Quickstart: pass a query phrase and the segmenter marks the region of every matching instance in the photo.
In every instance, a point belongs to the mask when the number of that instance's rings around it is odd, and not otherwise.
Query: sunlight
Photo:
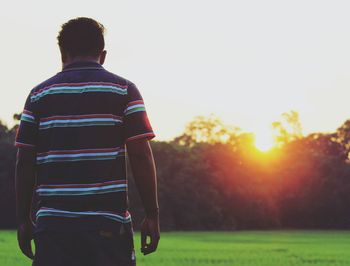
[[[273,135],[271,129],[265,128],[267,129],[261,129],[254,134],[255,136],[255,145],[257,149],[263,152],[266,152],[270,150],[274,147],[274,142]]]

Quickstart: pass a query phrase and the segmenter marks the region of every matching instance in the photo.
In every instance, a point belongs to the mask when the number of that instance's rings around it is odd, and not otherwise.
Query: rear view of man
[[[120,265],[135,265],[132,225],[127,203],[126,152],[127,151],[136,185],[143,203],[146,215],[141,228],[141,252],[146,255],[156,250],[159,239],[159,222],[155,167],[149,140],[155,136],[146,114],[143,100],[136,86],[129,81],[109,72],[102,67],[106,56],[104,48],[104,26],[90,18],[77,18],[69,21],[63,25],[58,37],[63,67],[62,71],[37,86],[30,92],[25,105],[16,139],[18,149],[16,171],[16,181],[18,236],[19,245],[23,253],[34,260],[33,265],[37,266]],[[34,233],[30,216],[33,191],[38,200]],[[31,247],[33,232],[36,249],[34,257]],[[148,236],[151,242],[145,242]]]

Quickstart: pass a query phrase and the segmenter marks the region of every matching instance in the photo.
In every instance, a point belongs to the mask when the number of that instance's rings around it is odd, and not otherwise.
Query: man
[[[30,92],[25,105],[16,139],[18,149],[16,169],[16,184],[18,235],[19,246],[24,254],[33,260],[34,266],[100,265],[136,265],[133,243],[133,234],[131,220],[127,205],[126,148],[136,185],[143,203],[146,215],[141,227],[141,252],[145,255],[155,251],[159,240],[159,222],[155,167],[149,140],[155,136],[149,123],[142,98],[136,86],[129,81],[109,72],[102,67],[106,56],[104,48],[104,26],[91,18],[76,18],[63,24],[58,39],[63,67],[62,71],[37,86]],[[32,232],[31,205],[33,193],[36,192],[37,206],[35,228]],[[30,246],[34,234],[35,250],[35,257]]]

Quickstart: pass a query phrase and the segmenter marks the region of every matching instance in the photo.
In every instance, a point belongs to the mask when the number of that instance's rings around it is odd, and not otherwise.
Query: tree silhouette
[[[209,144],[218,143],[227,143],[232,144],[236,143],[237,139],[240,129],[237,127],[226,125],[217,117],[213,115],[208,116],[210,117],[199,116],[195,117],[194,120],[188,123],[183,134],[173,140],[181,145],[191,146],[197,143],[211,143]]]
[[[289,111],[291,112],[286,112],[282,114],[282,118],[281,121],[276,121],[272,123],[272,126],[275,132],[274,136],[276,145],[281,147],[282,146],[294,140],[298,139],[302,137],[302,128],[298,112],[294,111]]]

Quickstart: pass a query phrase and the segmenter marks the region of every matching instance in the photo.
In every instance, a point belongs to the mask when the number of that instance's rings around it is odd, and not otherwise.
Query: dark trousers
[[[119,266],[136,266],[136,261],[133,243],[133,237],[132,233],[127,232],[121,233],[105,231],[69,232],[43,231],[35,234],[34,239],[36,251],[33,266]]]

